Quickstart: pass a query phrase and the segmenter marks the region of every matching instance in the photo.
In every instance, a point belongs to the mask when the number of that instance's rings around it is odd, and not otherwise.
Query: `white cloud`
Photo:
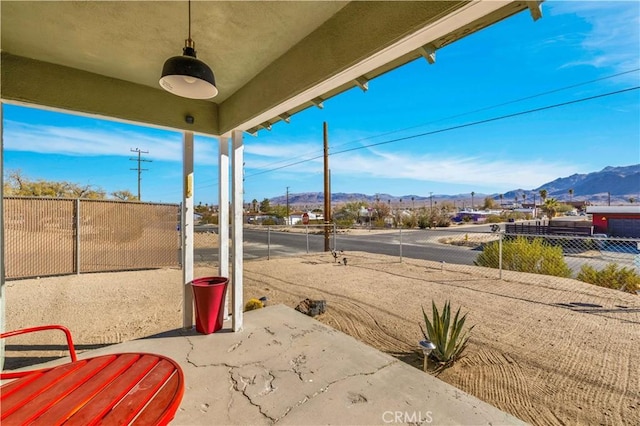
[[[484,186],[507,190],[515,187],[532,188],[557,178],[559,170],[573,170],[577,172],[589,171],[577,165],[559,162],[552,162],[547,159],[520,161],[498,159],[480,156],[445,156],[441,154],[422,154],[379,151],[369,149],[365,151],[354,151],[344,154],[330,156],[330,168],[333,174],[338,174],[345,179],[351,177],[355,180],[377,179],[389,181],[396,180],[410,180],[424,182],[440,182],[446,184],[468,185],[480,183]],[[317,158],[310,161],[306,161],[276,170],[272,169],[297,162],[283,157],[276,164],[274,158],[264,162],[251,160],[246,163],[251,170],[246,176],[259,175],[261,170],[268,171],[272,178],[276,174],[323,173],[323,158]]]
[[[636,1],[563,1],[545,3],[542,7],[547,7],[550,15],[574,14],[588,23],[591,28],[586,34],[579,34],[580,44],[585,53],[584,57],[568,63],[564,66],[589,65],[600,68],[609,67],[621,72],[636,68],[640,65],[639,55],[640,49],[640,4]],[[630,76],[637,82],[637,73]]]
[[[80,128],[35,124],[6,120],[4,130],[4,149],[10,151],[33,152],[43,154],[60,154],[74,156],[132,156],[130,149],[135,148],[150,152],[144,156],[149,159],[161,161],[182,161],[182,140],[180,134],[168,132],[162,137],[148,135],[142,130],[138,132],[109,126],[88,128]],[[217,164],[217,146],[212,139],[196,137],[195,146],[196,156],[195,161],[199,164]]]

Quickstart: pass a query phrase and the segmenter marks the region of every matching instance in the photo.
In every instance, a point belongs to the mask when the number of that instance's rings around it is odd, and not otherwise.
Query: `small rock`
[[[317,315],[325,313],[326,309],[326,300],[312,300],[307,298],[303,300],[296,306],[295,310],[296,310],[306,315],[313,317],[317,316]]]

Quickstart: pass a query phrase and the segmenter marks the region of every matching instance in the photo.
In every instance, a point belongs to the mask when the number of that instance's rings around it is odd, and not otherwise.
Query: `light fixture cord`
[[[191,8],[190,1],[192,0],[189,0],[188,3],[188,17],[189,21],[188,28],[188,40],[191,41]]]

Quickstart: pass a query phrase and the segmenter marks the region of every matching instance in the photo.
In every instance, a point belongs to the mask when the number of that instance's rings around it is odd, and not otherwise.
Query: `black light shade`
[[[218,93],[213,72],[209,66],[196,58],[196,53],[193,47],[193,41],[188,39],[183,50],[183,56],[177,56],[167,59],[163,66],[162,75],[159,82],[162,87],[169,92],[179,96],[194,99],[207,99],[215,97]]]

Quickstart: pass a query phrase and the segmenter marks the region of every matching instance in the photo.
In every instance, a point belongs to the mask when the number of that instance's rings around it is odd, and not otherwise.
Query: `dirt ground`
[[[439,378],[532,424],[621,424],[640,425],[640,297],[575,281],[535,275],[505,272],[502,280],[495,279],[495,272],[466,266],[458,271],[455,265],[410,260],[360,253],[347,253],[348,266],[336,262],[329,253],[244,262],[245,299],[266,296],[270,304],[282,303],[294,307],[304,298],[327,299],[327,311],[318,320],[419,368],[423,363],[416,346],[421,337],[422,306],[429,314],[432,299],[440,306],[449,299],[453,308],[468,312],[467,325],[475,324],[465,357],[440,374]],[[80,350],[154,334],[181,326],[182,271],[173,269],[59,277],[8,282],[5,289],[7,330],[44,323],[61,323],[70,327]],[[31,355],[44,357],[63,352],[49,336],[36,341],[8,342],[7,363],[15,363],[17,351],[28,350]],[[216,275],[216,269],[199,264],[194,276]]]

